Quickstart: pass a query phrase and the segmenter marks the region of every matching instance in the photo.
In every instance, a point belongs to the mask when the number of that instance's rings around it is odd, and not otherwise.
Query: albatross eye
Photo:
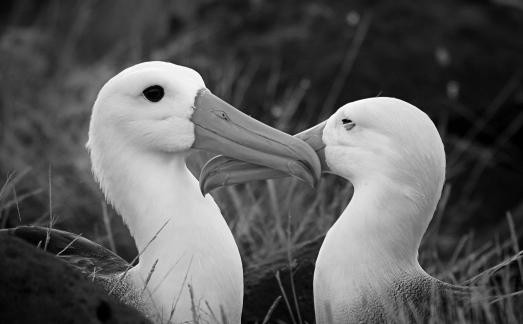
[[[350,130],[355,127],[355,123],[350,119],[344,118],[343,120],[342,118],[342,123],[344,127],[346,130]]]
[[[147,98],[146,99],[152,102],[157,102],[161,100],[163,98],[164,94],[164,90],[161,86],[157,85],[154,85],[147,88],[143,91],[143,95]]]

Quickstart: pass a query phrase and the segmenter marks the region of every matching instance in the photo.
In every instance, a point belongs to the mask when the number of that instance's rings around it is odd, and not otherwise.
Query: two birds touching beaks
[[[95,177],[106,197],[127,224],[140,254],[138,263],[125,269],[119,267],[102,275],[102,285],[124,302],[137,308],[155,322],[192,322],[196,317],[204,322],[240,323],[243,299],[243,269],[237,245],[213,198],[206,193],[217,187],[264,179],[294,176],[315,186],[322,172],[336,174],[354,185],[354,194],[349,204],[327,234],[318,256],[313,281],[316,323],[381,322],[393,318],[413,319],[426,317],[429,304],[434,295],[467,299],[471,289],[444,283],[428,275],[420,266],[417,259],[419,245],[438,203],[445,178],[445,150],[436,127],[427,115],[409,103],[393,98],[378,97],[351,102],[341,107],[327,120],[293,137],[268,126],[242,113],[210,92],[199,74],[192,69],[165,62],[147,62],[130,67],[109,80],[100,91],[93,108],[87,144]],[[220,154],[205,165],[198,181],[187,169],[185,159],[194,148]],[[116,256],[109,251],[89,253],[96,244],[81,241],[77,252],[100,259],[91,261],[102,267]],[[32,228],[18,228],[19,234]]]

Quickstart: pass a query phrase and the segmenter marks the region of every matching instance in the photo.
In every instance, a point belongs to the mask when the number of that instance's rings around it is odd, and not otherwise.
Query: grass
[[[507,228],[512,235],[503,241],[497,240],[486,242],[479,248],[474,241],[473,234],[463,235],[458,243],[452,256],[444,259],[439,256],[437,252],[438,241],[447,239],[445,235],[435,230],[436,221],[449,212],[445,210],[446,198],[445,193],[435,218],[420,248],[420,262],[428,273],[446,282],[461,285],[479,286],[484,294],[475,297],[481,300],[472,309],[465,307],[454,309],[444,317],[437,313],[432,314],[431,322],[454,322],[458,323],[483,322],[516,323],[520,322],[523,316],[521,312],[522,296],[522,277],[519,267],[523,252],[519,248],[517,237],[517,231],[511,218],[507,216]],[[275,279],[280,287],[285,306],[288,310],[289,316],[287,323],[304,323],[299,317],[300,313],[296,295],[293,289],[292,278],[283,278],[276,272]],[[285,249],[286,241],[277,241],[278,234],[276,229],[273,235],[272,252]],[[330,193],[318,190],[318,197],[312,204],[316,210],[316,201],[327,200],[324,196]],[[295,241],[297,245],[301,242],[299,233],[289,233],[289,239]],[[304,222],[314,223],[306,217],[318,217],[313,213],[303,213]],[[286,291],[283,286],[282,281],[289,281],[292,289]],[[285,224],[283,212],[280,212],[279,221]],[[288,191],[285,187],[277,185],[273,187],[282,188],[280,193]],[[297,197],[306,200],[303,194],[296,193]],[[311,238],[310,234],[302,235],[302,239]],[[259,260],[267,258],[271,252],[266,253]],[[338,201],[340,207],[344,206],[345,201]],[[294,210],[302,204],[292,204]],[[288,218],[286,227],[291,223]],[[258,198],[263,200],[263,194]],[[238,190],[238,195],[243,190]]]
[[[473,234],[462,235],[452,256],[445,260],[430,251],[437,248],[437,242],[446,237],[439,232],[442,218],[448,217],[447,207],[450,190],[446,186],[437,212],[429,230],[423,241],[420,258],[422,263],[429,273],[447,282],[485,287],[486,295],[493,298],[485,298],[472,310],[464,307],[453,309],[452,317],[441,318],[439,314],[434,314],[431,321],[436,323],[441,321],[463,323],[482,321],[506,323],[518,323],[521,319],[521,290],[516,290],[517,286],[521,287],[521,259],[523,251],[520,251],[516,228],[509,212],[505,217],[510,236],[504,240],[496,240],[488,242],[478,248],[473,242]],[[218,200],[221,194],[232,197],[244,203],[236,206],[242,210],[256,209],[255,217],[261,218],[264,222],[254,225],[246,226],[234,224],[233,228],[235,236],[244,239],[239,241],[241,247],[247,244],[258,244],[256,253],[252,252],[246,263],[251,264],[268,257],[276,251],[287,250],[289,263],[292,263],[292,246],[321,233],[320,225],[326,230],[334,219],[324,223],[319,221],[317,214],[320,210],[340,211],[348,200],[337,197],[329,200],[329,192],[321,188],[339,185],[334,177],[322,180],[314,201],[310,203],[310,190],[291,179],[277,180],[271,182],[248,185],[243,188],[226,188],[218,193]],[[281,282],[292,278],[282,278],[276,273],[276,278],[281,288],[281,296],[276,299],[264,318],[259,322],[269,323],[273,312],[283,298],[289,313],[289,323],[304,323],[300,316],[299,302],[294,289],[286,291]],[[20,178],[15,176],[10,176],[0,190],[0,196],[6,205],[16,206],[17,202],[12,202],[6,194]],[[350,196],[351,186],[346,184],[341,191]],[[301,213],[301,217],[297,220],[289,215]],[[261,239],[268,236],[267,240],[257,241],[257,236]],[[17,199],[13,191],[11,199]]]
[[[449,183],[445,188],[440,204],[420,249],[420,262],[427,272],[447,282],[486,285],[499,300],[482,302],[476,313],[457,308],[455,322],[472,322],[477,318],[495,322],[517,322],[523,320],[521,295],[523,267],[520,252],[522,211],[510,204],[492,215],[484,216],[480,206],[490,203],[477,193],[489,190],[491,185],[482,180],[487,172],[522,163],[521,151],[515,143],[523,123],[523,114],[513,111],[521,80],[521,69],[507,61],[484,60],[481,68],[491,72],[495,93],[480,90],[476,79],[461,81],[462,92],[449,97],[436,87],[451,81],[449,70],[439,69],[434,74],[424,73],[423,85],[409,83],[407,79],[420,80],[408,70],[422,69],[426,64],[410,52],[398,52],[409,48],[411,39],[399,30],[404,22],[382,19],[387,10],[363,8],[359,23],[349,28],[337,44],[327,22],[322,21],[317,28],[315,17],[283,24],[284,10],[262,1],[259,6],[270,13],[280,30],[263,29],[248,20],[250,28],[222,27],[223,14],[229,22],[244,16],[228,6],[210,9],[202,1],[188,7],[138,14],[131,8],[119,8],[135,27],[117,31],[110,22],[118,13],[115,8],[105,8],[108,16],[97,15],[100,4],[93,1],[86,4],[74,1],[61,6],[54,2],[37,11],[28,3],[17,4],[18,20],[14,14],[0,29],[0,154],[0,169],[6,180],[0,191],[0,227],[28,224],[52,225],[90,238],[108,247],[130,261],[138,254],[122,221],[106,204],[91,176],[88,156],[84,148],[91,106],[101,85],[124,66],[147,59],[170,60],[197,68],[213,91],[267,123],[289,132],[301,130],[328,116],[340,102],[379,93],[390,83],[384,94],[407,97],[427,109],[439,128],[446,145]],[[274,180],[220,189],[214,193],[237,241],[245,266],[256,265],[282,251],[290,253],[303,243],[325,233],[350,200],[353,187],[333,176],[326,176],[315,191],[292,179]],[[288,307],[287,323],[303,323],[302,309],[294,287],[285,290],[286,283],[294,279],[281,276],[282,295],[272,301],[260,323],[270,323],[277,308]],[[380,31],[389,29],[397,32],[407,45],[399,41],[389,48],[392,57],[410,57],[404,61],[392,60],[406,72],[400,77],[373,67],[390,58],[376,55],[373,49],[393,37],[380,38]],[[310,47],[313,62],[299,60],[306,55],[303,44],[316,38],[302,39],[304,29],[317,38],[330,39],[332,43],[321,43],[325,51]],[[306,15],[326,15],[334,25],[330,11],[340,11],[335,5],[325,3],[307,7]],[[479,108],[466,92],[467,87],[475,88],[479,97],[490,95],[491,102]],[[208,156],[196,153],[189,161],[196,173]],[[184,27],[170,36],[166,21],[177,18]],[[462,49],[466,55],[468,43],[448,48],[458,61]],[[109,41],[96,33],[96,25],[117,35]],[[511,73],[499,78],[497,66],[508,66]],[[512,32],[504,25],[483,34]],[[451,29],[454,20],[448,18],[448,25],[436,21],[441,30]],[[263,21],[252,8],[249,17],[263,26]],[[222,34],[239,35],[224,46]],[[149,30],[163,31],[164,37],[150,35]],[[495,56],[501,60],[509,56],[508,51]],[[271,41],[284,49],[275,52]],[[489,198],[501,201],[505,193]],[[213,14],[201,19],[207,9]],[[335,77],[317,77],[323,72]],[[408,91],[419,92],[422,99]]]

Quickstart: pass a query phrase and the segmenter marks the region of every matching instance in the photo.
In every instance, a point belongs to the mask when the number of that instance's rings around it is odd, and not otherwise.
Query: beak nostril
[[[215,110],[217,111],[213,111],[215,112],[213,113],[221,119],[228,121],[230,121],[230,118],[226,112],[220,110]]]

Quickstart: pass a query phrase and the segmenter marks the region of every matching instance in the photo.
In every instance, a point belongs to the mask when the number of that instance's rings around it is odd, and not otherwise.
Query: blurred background
[[[432,224],[424,244],[421,255],[438,255],[438,260],[452,260],[464,245],[476,248],[492,246],[521,231],[523,221],[523,0],[460,1],[296,0],[292,1],[250,0],[139,1],[135,0],[18,1],[0,2],[0,174],[5,184],[0,192],[0,226],[5,227],[27,224],[48,225],[51,213],[55,227],[82,234],[115,250],[129,260],[137,253],[126,229],[117,215],[107,206],[90,172],[89,158],[85,148],[90,112],[98,90],[111,77],[125,67],[147,60],[164,60],[191,67],[199,72],[213,92],[259,120],[290,133],[298,132],[325,119],[343,104],[362,98],[378,96],[398,97],[421,108],[434,120],[445,143],[447,155],[447,183],[440,208]],[[254,264],[284,246],[289,240],[298,244],[323,234],[350,199],[351,185],[330,176],[323,180],[316,192],[290,179],[220,189],[213,194],[220,204],[238,242],[245,264]],[[206,157],[199,154],[190,160],[196,173]],[[285,231],[291,221],[292,232]],[[430,268],[430,260],[423,265]]]

